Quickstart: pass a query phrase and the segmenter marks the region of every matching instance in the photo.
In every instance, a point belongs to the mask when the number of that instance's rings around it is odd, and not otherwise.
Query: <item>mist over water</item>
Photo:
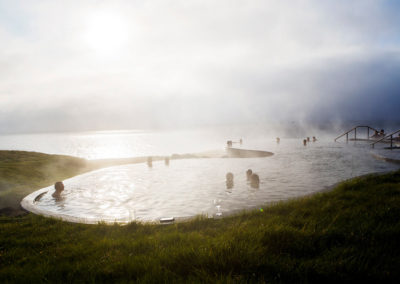
[[[169,166],[164,165],[164,161],[153,162],[153,167],[148,167],[145,163],[111,167],[66,180],[63,202],[55,202],[51,195],[53,186],[40,190],[48,192],[39,203],[29,203],[33,212],[55,216],[61,216],[67,220],[92,223],[102,220],[112,222],[128,222],[134,220],[153,221],[163,217],[186,217],[202,214],[210,216],[223,216],[237,210],[253,208],[269,202],[301,196],[319,191],[345,179],[369,173],[391,171],[399,166],[375,159],[372,154],[387,152],[380,144],[373,151],[367,141],[361,142],[347,141],[344,136],[336,143],[333,139],[349,129],[339,124],[335,125],[331,124],[317,127],[294,122],[287,124],[244,125],[178,130],[161,130],[157,131],[131,130],[70,133],[54,133],[11,135],[2,135],[0,148],[34,151],[56,154],[64,154],[91,159],[118,158],[145,156],[169,156],[173,154],[196,153],[218,150],[222,155],[228,139],[237,142],[242,139],[244,144],[234,143],[235,147],[273,152],[274,156],[263,158],[215,158],[172,160]],[[245,171],[251,169],[260,176],[260,187],[253,190],[246,179]],[[231,189],[226,186],[225,176],[229,171],[234,174],[234,185]],[[367,129],[358,129],[356,138],[367,138]],[[317,141],[303,145],[303,138],[317,136]],[[28,196],[27,200],[33,200],[40,192],[35,192]],[[280,137],[280,143],[276,143],[276,137]],[[348,138],[355,137],[353,131]],[[393,129],[387,128],[386,134]],[[371,129],[369,135],[373,134]]]
[[[200,152],[212,150],[223,149],[226,145],[227,140],[237,141],[241,138],[247,142],[264,141],[266,147],[275,141],[275,137],[303,137],[306,131],[302,126],[288,125],[284,127],[270,124],[262,125],[214,127],[186,130],[164,130],[156,131],[134,130],[108,131],[101,131],[70,133],[13,134],[0,136],[0,149],[7,150],[21,150],[42,152],[52,154],[65,154],[90,159],[117,158],[157,155],[165,155]],[[328,132],[310,128],[308,136],[329,136]]]
[[[155,155],[165,155],[193,153],[215,150],[222,150],[226,145],[226,140],[238,141],[241,137],[248,147],[256,147],[257,149],[269,151],[275,146],[276,137],[283,139],[296,137],[301,145],[303,138],[315,136],[320,140],[331,141],[339,135],[355,126],[352,122],[342,123],[329,123],[317,126],[293,121],[289,123],[278,123],[218,126],[176,130],[121,130],[77,132],[18,134],[0,135],[0,150],[19,150],[68,155],[89,159],[122,158]],[[358,129],[358,137],[367,137],[366,129]],[[396,126],[385,128],[386,133],[396,130]],[[383,123],[369,124],[380,130]]]
[[[155,155],[170,155],[174,153],[188,153],[219,149],[225,146],[225,139],[218,132],[210,131],[128,131],[105,131],[70,133],[53,133],[39,134],[7,135],[2,137],[0,144],[0,148],[10,150],[18,150],[35,151],[53,154],[62,154],[75,156],[89,159],[122,158]]]
[[[322,139],[303,147],[301,139],[285,138],[278,144],[267,139],[256,139],[249,141],[244,140],[243,148],[260,149],[268,149],[276,154],[266,158],[217,158],[171,160],[170,165],[166,166],[163,161],[153,162],[152,167],[148,167],[145,163],[111,167],[89,173],[64,181],[63,201],[57,202],[51,195],[55,188],[51,186],[32,194],[26,198],[31,201],[41,192],[48,191],[39,202],[30,203],[29,207],[33,212],[60,217],[72,221],[95,223],[101,220],[109,222],[154,221],[164,217],[188,217],[200,214],[210,216],[224,216],[238,210],[255,208],[266,203],[311,194],[327,188],[337,182],[360,175],[397,169],[397,165],[374,159],[368,144],[349,142],[336,143],[331,140]],[[249,168],[260,177],[260,188],[252,188],[246,178],[246,172]],[[233,186],[229,188],[226,182],[226,175],[229,171],[234,175]]]

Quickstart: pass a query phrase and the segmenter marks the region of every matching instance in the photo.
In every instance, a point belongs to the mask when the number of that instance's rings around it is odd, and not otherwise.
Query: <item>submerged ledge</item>
[[[264,157],[268,157],[273,155],[273,153],[271,152],[264,151],[258,150],[254,150],[235,148],[228,148],[226,149],[228,156],[228,157],[235,158],[247,158]]]
[[[177,154],[175,153],[170,156],[152,156],[152,161],[159,161],[163,160],[167,157],[169,157],[173,160],[180,159],[192,159],[215,158],[245,158],[264,157],[268,157],[274,155],[274,153],[266,151],[245,149],[235,148],[228,148],[225,150],[213,150],[196,153],[191,153]],[[147,161],[148,156],[140,156],[142,157],[120,158],[99,159],[91,160],[87,160],[88,166],[94,169],[96,169],[113,166],[128,164],[143,163]]]
[[[387,162],[396,164],[400,164],[400,159],[389,157],[382,155],[383,154],[372,153],[372,155],[375,159],[380,160]]]

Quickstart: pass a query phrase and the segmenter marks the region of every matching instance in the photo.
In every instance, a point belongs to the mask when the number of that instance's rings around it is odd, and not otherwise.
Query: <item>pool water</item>
[[[96,223],[100,221],[125,223],[132,221],[156,221],[164,217],[184,218],[202,214],[210,217],[223,216],[239,210],[263,207],[266,203],[307,195],[323,190],[340,181],[368,173],[388,171],[398,169],[396,165],[374,159],[369,146],[364,143],[337,143],[326,141],[318,141],[305,147],[299,139],[294,139],[271,145],[264,150],[261,143],[256,142],[246,147],[274,152],[274,156],[263,158],[212,158],[171,160],[168,167],[163,161],[154,162],[151,168],[144,164],[135,164],[111,167],[80,175],[64,181],[65,187],[61,200],[56,200],[51,196],[54,191],[53,186],[42,189],[26,197],[22,203],[24,207],[33,212],[47,216],[55,216],[69,221],[89,223]],[[246,172],[249,168],[260,176],[260,188],[252,188],[246,178]],[[229,171],[234,174],[234,183],[232,189],[226,186],[226,175]],[[46,192],[37,202],[32,201],[37,195]]]

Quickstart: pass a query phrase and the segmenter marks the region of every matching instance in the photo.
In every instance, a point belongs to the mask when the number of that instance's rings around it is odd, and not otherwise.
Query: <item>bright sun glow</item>
[[[90,48],[101,55],[113,55],[119,52],[120,49],[123,48],[127,41],[128,35],[127,23],[121,15],[114,12],[104,11],[100,11],[95,13],[88,17],[86,27],[84,34],[84,40]]]

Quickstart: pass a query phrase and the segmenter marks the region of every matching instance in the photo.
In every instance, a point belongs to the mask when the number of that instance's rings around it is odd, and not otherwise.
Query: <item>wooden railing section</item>
[[[374,148],[375,144],[383,141],[384,140],[389,140],[389,136],[390,138],[390,149],[393,149],[393,139],[394,141],[393,135],[394,135],[400,132],[400,129],[396,131],[387,135],[380,139],[372,143],[371,142],[371,147]],[[400,140],[400,139],[398,140],[399,142]]]
[[[378,131],[377,129],[373,128],[374,127],[360,125],[355,127],[340,135],[334,139],[335,142],[340,138],[344,136],[346,136],[346,141],[350,140],[349,139],[349,133],[353,132],[354,130],[354,139],[357,139],[357,129],[362,128],[367,128],[367,140],[370,140],[370,130],[373,130],[373,132]]]

